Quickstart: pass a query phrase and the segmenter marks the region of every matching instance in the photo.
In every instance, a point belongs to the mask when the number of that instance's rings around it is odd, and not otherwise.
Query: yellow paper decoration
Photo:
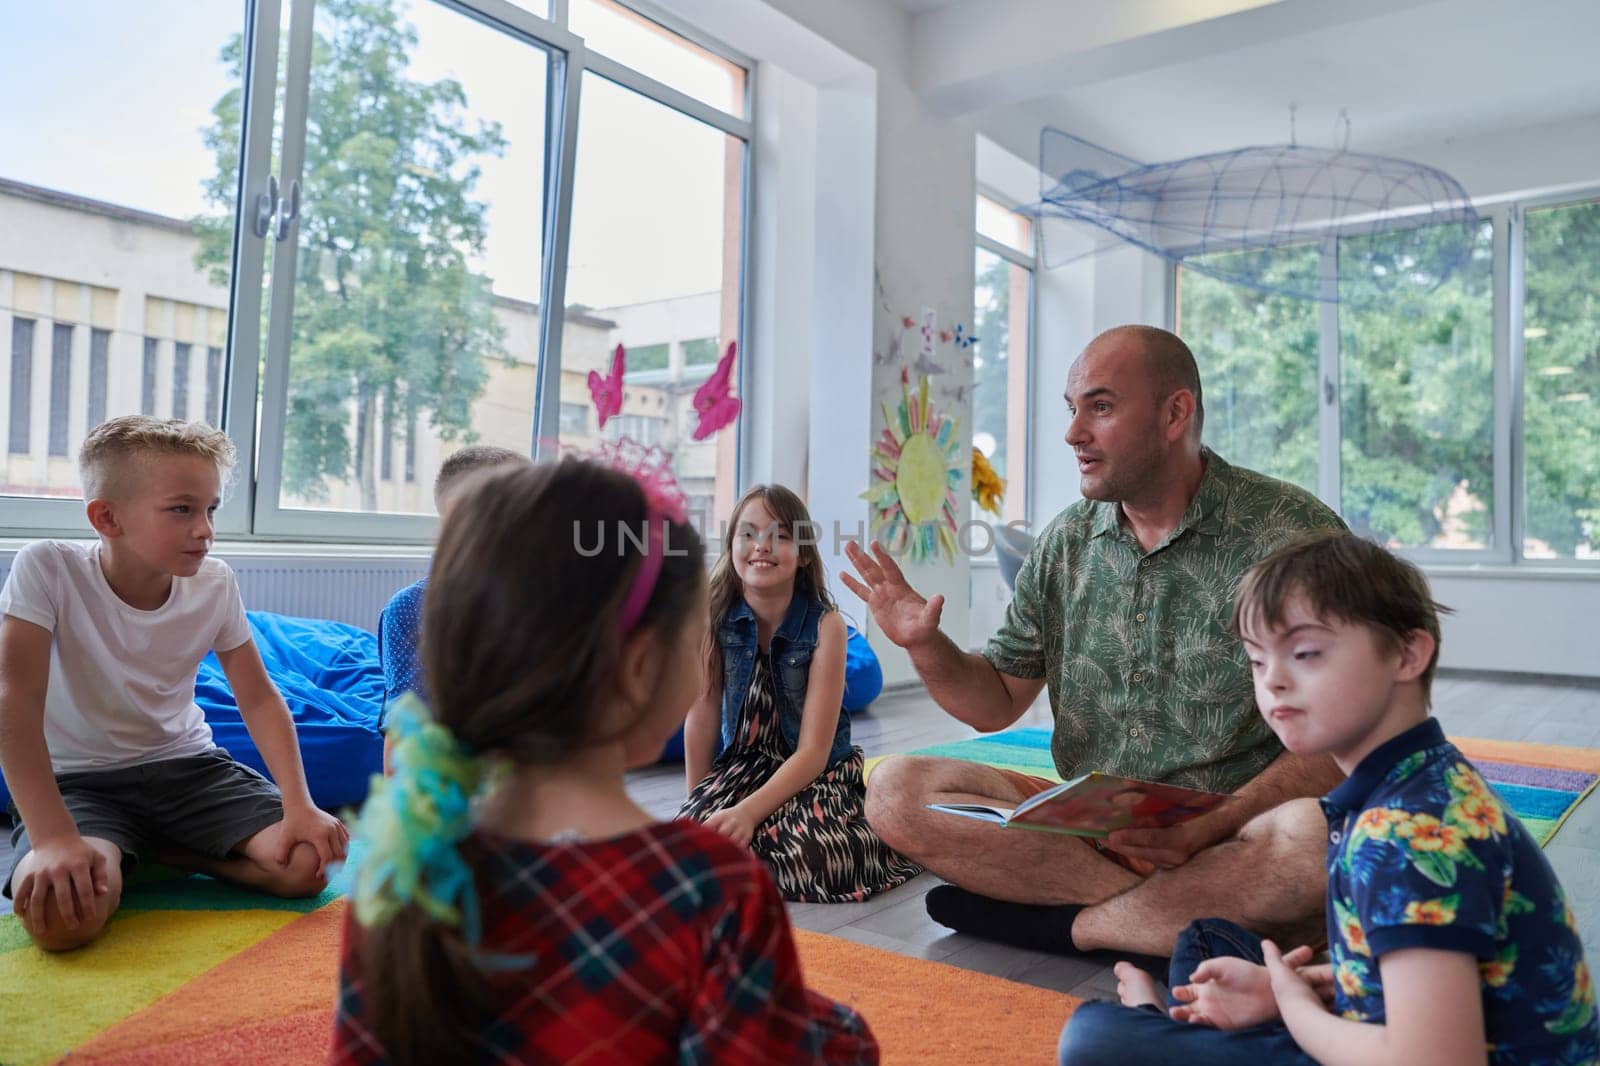
[[[973,496],[981,509],[997,516],[1001,515],[1001,507],[1006,485],[1005,480],[999,476],[981,450],[974,446],[972,453],[971,475]]]

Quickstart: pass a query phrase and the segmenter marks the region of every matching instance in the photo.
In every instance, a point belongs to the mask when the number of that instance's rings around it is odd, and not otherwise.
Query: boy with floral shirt
[[[1331,754],[1349,778],[1321,801],[1328,820],[1328,922],[1331,962],[1312,967],[1306,946],[1285,954],[1232,923],[1205,919],[1186,930],[1173,959],[1171,1016],[1161,1012],[1153,980],[1124,963],[1117,968],[1122,1005],[1086,1004],[1062,1033],[1061,1062],[1071,1064],[1130,1061],[1127,1048],[1140,1047],[1140,1062],[1180,1062],[1187,1066],[1253,1060],[1270,1063],[1579,1064],[1600,1061],[1600,1035],[1591,980],[1571,910],[1542,849],[1427,713],[1440,632],[1438,610],[1419,571],[1374,544],[1342,533],[1303,540],[1272,555],[1245,574],[1231,624],[1249,651],[1259,708],[1290,752]]]

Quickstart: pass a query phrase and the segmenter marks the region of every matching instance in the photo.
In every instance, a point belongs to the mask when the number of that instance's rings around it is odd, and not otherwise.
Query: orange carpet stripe
[[[1523,742],[1494,740],[1481,738],[1451,737],[1452,741],[1470,758],[1593,773],[1600,773],[1600,749],[1570,747]]]
[[[1080,1001],[1068,995],[859,944],[833,936],[796,929],[795,936],[808,985],[860,1011],[878,1038],[884,1066],[913,1063],[928,1066],[1002,1062],[1010,1066],[1054,1066],[1061,1029]]]
[[[166,1049],[193,1041],[236,1040],[259,1024],[275,1024],[314,1012],[320,1020],[314,1028],[315,1048],[296,1041],[298,1061],[313,1061],[326,1055],[336,992],[340,933],[345,906],[341,900],[299,918],[84,1044],[76,1054],[95,1061],[159,1051],[162,1061],[179,1061],[166,1058]],[[260,1048],[261,1055],[276,1051],[289,1034],[276,1031]],[[214,1061],[264,1061],[254,1051],[238,1059],[226,1054]],[[289,1026],[290,1033],[298,1032],[299,1022]]]
[[[308,1066],[326,1061],[331,1034],[332,1014],[330,1004],[317,1009],[231,1029],[183,1038],[167,1043],[95,1053],[74,1052],[71,1063],[93,1063],[97,1066],[217,1066],[221,1063],[248,1063],[252,1066]]]

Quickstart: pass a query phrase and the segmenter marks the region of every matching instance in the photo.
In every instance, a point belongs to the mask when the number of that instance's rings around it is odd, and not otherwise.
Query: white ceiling
[[[891,0],[895,5],[914,14],[945,8],[958,4],[979,2],[977,0]]]
[[[1146,36],[1107,27],[1101,0],[1054,0],[1056,8],[1025,0],[894,0],[914,15],[925,75],[922,91],[978,118],[980,128],[1021,155],[1036,158],[1038,125],[1050,123],[1148,162],[1238,146],[1289,140],[1289,104],[1298,103],[1297,131],[1300,142],[1336,146],[1345,136],[1337,114],[1348,109],[1353,149],[1382,152],[1479,133],[1600,114],[1600,3],[1595,0],[1415,0],[1390,4],[1289,0],[1247,4],[1210,1],[1212,16],[1179,26],[1173,5],[1146,5],[1167,21]],[[955,62],[938,59],[963,39],[995,52],[987,67],[965,55]],[[1053,57],[1027,38],[1029,20],[1040,34],[1056,31]],[[1007,65],[1003,49],[1006,41],[1020,60]]]

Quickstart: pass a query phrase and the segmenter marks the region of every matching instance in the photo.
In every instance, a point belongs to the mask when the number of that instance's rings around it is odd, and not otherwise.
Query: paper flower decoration
[[[972,450],[971,477],[971,487],[973,496],[981,509],[997,516],[1001,515],[1001,506],[1005,489],[1005,480],[999,476],[981,450],[974,446]]]
[[[911,391],[908,374],[902,371],[902,400],[895,412],[883,407],[886,425],[872,451],[873,460],[872,485],[862,496],[874,506],[874,535],[896,553],[906,553],[915,563],[939,556],[954,561],[957,529],[955,490],[966,473],[960,460],[959,421],[936,412],[929,400],[929,379],[924,375],[915,394]]]

